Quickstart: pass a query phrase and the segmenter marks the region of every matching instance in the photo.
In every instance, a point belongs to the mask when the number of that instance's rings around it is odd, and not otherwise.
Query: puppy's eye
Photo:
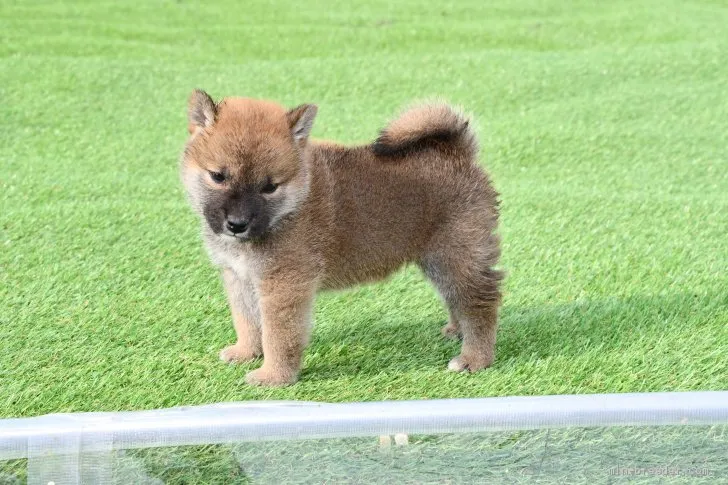
[[[277,189],[279,185],[272,182],[273,181],[268,181],[265,186],[261,189],[261,192],[265,194],[270,194],[274,193]]]
[[[220,184],[224,182],[225,180],[225,176],[222,172],[209,171],[209,174],[212,180],[216,183]]]

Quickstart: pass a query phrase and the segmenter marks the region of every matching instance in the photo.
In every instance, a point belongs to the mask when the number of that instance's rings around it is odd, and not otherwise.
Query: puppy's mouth
[[[267,232],[267,228],[252,227],[243,232],[234,233],[227,229],[223,229],[219,234],[224,240],[235,241],[242,243],[254,241],[259,241],[265,238]]]
[[[219,234],[222,239],[224,240],[238,242],[242,243],[250,241],[250,237],[246,235],[237,234],[232,234],[225,232]]]

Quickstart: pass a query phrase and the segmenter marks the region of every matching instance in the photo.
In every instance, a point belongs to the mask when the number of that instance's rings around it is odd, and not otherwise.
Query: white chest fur
[[[206,234],[205,239],[206,247],[213,263],[224,269],[231,269],[236,279],[235,291],[238,301],[245,305],[247,316],[258,323],[260,318],[259,303],[259,293],[258,289],[260,280],[259,264],[239,241],[231,237],[214,235]]]

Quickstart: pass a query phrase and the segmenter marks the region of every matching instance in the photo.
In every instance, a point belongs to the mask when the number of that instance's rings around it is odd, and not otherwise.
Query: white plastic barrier
[[[59,414],[28,418],[0,420],[0,460],[27,459],[27,483],[66,485],[86,483],[115,483],[113,464],[118,450],[259,441],[326,439],[404,434],[440,435],[447,433],[470,433],[553,428],[621,427],[634,426],[724,426],[728,424],[728,391],[708,392],[656,393],[515,397],[329,404],[302,402],[256,402],[230,403],[149,411],[104,413]]]

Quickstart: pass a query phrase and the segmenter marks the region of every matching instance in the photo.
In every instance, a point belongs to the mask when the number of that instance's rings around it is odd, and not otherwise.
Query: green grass
[[[135,409],[250,399],[291,399],[333,401],[491,396],[496,395],[728,389],[728,70],[726,66],[728,5],[717,1],[541,1],[432,3],[369,1],[347,7],[332,3],[203,2],[199,7],[187,1],[119,2],[3,2],[0,11],[0,338],[0,417],[36,415],[51,412]],[[234,94],[276,99],[288,105],[313,101],[321,107],[313,136],[352,142],[368,141],[399,108],[413,99],[440,95],[467,108],[478,121],[483,160],[502,196],[503,267],[509,272],[495,367],[475,375],[452,375],[444,368],[459,346],[438,336],[447,314],[418,271],[409,267],[384,283],[319,298],[315,328],[300,384],[277,390],[246,387],[242,379],[249,366],[225,366],[216,352],[235,338],[220,282],[201,247],[198,224],[184,198],[176,170],[186,133],[185,100],[194,86],[218,96]]]

